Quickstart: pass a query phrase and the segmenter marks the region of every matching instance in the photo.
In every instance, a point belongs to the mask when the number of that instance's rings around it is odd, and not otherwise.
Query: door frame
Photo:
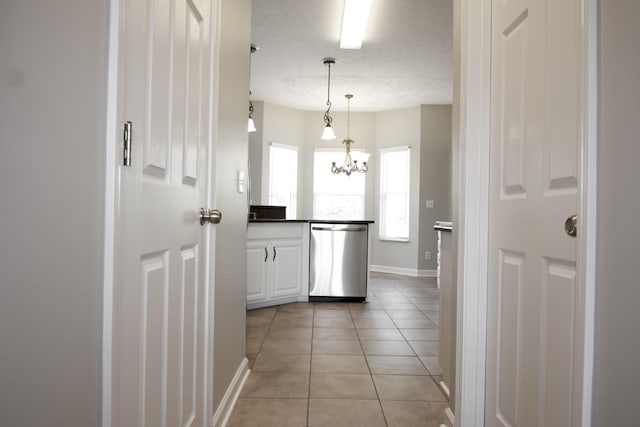
[[[457,15],[459,27],[459,70],[453,71],[459,80],[459,122],[453,124],[460,128],[457,167],[458,208],[454,215],[457,219],[458,266],[457,335],[455,425],[483,426],[485,417],[485,369],[486,363],[488,267],[489,207],[491,40],[491,0],[456,0]],[[585,36],[581,48],[583,109],[578,165],[578,214],[580,225],[577,241],[577,280],[580,285],[577,313],[580,317],[582,350],[582,381],[581,399],[574,402],[574,413],[581,415],[578,425],[591,426],[592,385],[594,352],[595,298],[597,170],[597,104],[598,100],[597,69],[597,36],[598,0],[583,0],[582,26]]]
[[[118,199],[120,156],[122,130],[118,118],[118,96],[120,53],[120,36],[123,0],[108,0],[108,30],[106,64],[107,86],[104,112],[106,125],[105,132],[104,196],[103,251],[102,340],[101,381],[101,427],[109,427],[113,426],[113,413],[114,337],[115,283],[119,273],[117,267],[118,232],[121,220]],[[205,310],[204,331],[205,360],[201,361],[205,378],[203,394],[204,403],[202,417],[205,426],[212,426],[214,409],[212,403],[214,376],[213,367],[214,345],[214,330],[212,321],[214,317],[215,255],[215,227],[205,227],[202,243],[203,247],[204,277],[207,282],[204,305]],[[217,94],[219,83],[217,63],[219,58],[219,32],[220,0],[211,0],[210,21],[210,37],[209,92],[207,96],[209,103],[208,135],[206,141],[208,145],[207,156],[208,173],[205,206],[215,206],[215,177],[214,168],[216,159],[214,147],[214,132],[217,128],[218,104]]]

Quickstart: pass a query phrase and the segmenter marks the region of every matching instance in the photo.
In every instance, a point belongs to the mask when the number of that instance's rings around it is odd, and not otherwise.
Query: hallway
[[[447,406],[446,399],[437,385],[441,373],[437,365],[439,294],[433,279],[417,278],[372,272],[369,286],[373,295],[368,303],[298,303],[254,310],[247,312],[247,353],[252,371],[242,391],[228,425],[233,427],[246,426],[438,426],[447,422],[444,411]]]

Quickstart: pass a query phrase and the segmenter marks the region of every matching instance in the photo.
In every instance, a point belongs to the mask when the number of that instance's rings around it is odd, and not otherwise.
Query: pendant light
[[[330,89],[331,65],[336,63],[334,58],[323,58],[323,63],[328,66],[328,81],[327,96],[327,100],[326,104],[328,107],[324,115],[324,119],[325,127],[321,139],[326,140],[331,140],[336,138],[336,137],[331,126],[332,120],[331,116],[329,114],[331,106],[330,97]]]
[[[257,130],[255,126],[255,124],[252,118],[253,111],[254,111],[252,103],[250,98],[249,99],[249,111],[248,124],[247,128],[248,132],[256,132]],[[260,48],[255,45],[252,44],[250,47],[250,54],[256,53],[255,52]],[[250,56],[250,72],[251,70],[251,55]],[[250,97],[251,97],[251,91],[250,89],[249,96]]]
[[[332,162],[331,170],[333,174],[338,174],[343,173],[349,176],[354,172],[365,173],[367,172],[368,168],[367,162],[370,155],[368,153],[358,152],[351,152],[351,145],[355,143],[355,141],[349,137],[350,123],[350,101],[354,96],[351,94],[346,94],[345,97],[348,101],[347,122],[347,137],[343,141],[346,148],[346,154],[344,164],[338,167],[335,162]]]

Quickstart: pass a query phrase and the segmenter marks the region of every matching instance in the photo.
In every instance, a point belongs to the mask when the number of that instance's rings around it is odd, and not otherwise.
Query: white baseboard
[[[437,277],[437,270],[423,270],[404,268],[388,266],[376,265],[370,265],[370,271],[402,275],[416,277]]]
[[[236,372],[219,405],[214,414],[212,421],[212,425],[216,427],[224,427],[228,422],[242,388],[250,372],[248,368],[248,359],[245,357]]]
[[[447,407],[445,410],[445,414],[450,422],[451,424],[451,426],[455,426],[455,416],[450,407]]]

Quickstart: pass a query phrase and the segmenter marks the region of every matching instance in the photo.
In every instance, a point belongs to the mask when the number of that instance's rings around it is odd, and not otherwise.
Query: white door
[[[212,274],[205,275],[206,255],[213,247],[211,225],[200,226],[199,209],[206,206],[209,140],[210,30],[210,3],[205,0],[125,0],[123,4],[120,47],[119,122],[132,122],[132,162],[130,167],[120,166],[118,187],[117,254],[114,306],[114,379],[112,410],[113,426],[206,426],[204,412],[206,385],[204,372],[207,352],[205,344],[207,305],[205,298]]]
[[[579,425],[582,349],[580,345],[581,317],[579,313],[581,290],[576,279],[576,239],[564,232],[565,219],[577,212],[578,164],[583,109],[580,57],[582,43],[581,0],[494,0],[492,14],[491,155],[488,323],[486,394],[486,426],[564,426]]]

